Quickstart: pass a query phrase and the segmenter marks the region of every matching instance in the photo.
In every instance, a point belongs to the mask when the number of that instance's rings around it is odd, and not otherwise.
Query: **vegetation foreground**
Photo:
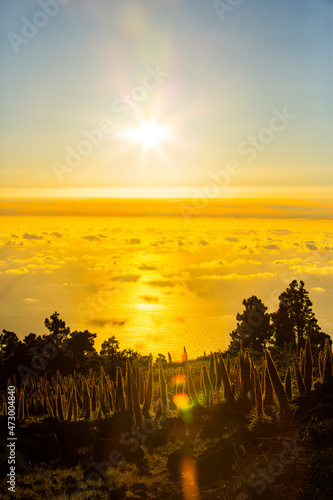
[[[333,359],[329,336],[300,335],[282,349],[272,343],[267,348],[258,333],[265,331],[257,328],[257,349],[245,347],[253,329],[242,335],[243,319],[237,337],[233,331],[231,349],[225,353],[218,352],[190,361],[184,348],[182,362],[176,363],[160,355],[154,364],[151,356],[135,356],[133,352],[120,353],[114,337],[102,345],[104,365],[90,365],[89,370],[56,369],[52,374],[52,362],[36,375],[37,363],[31,368],[20,364],[22,379],[19,384],[15,374],[6,383],[7,387],[15,387],[16,401],[16,482],[15,495],[7,491],[8,462],[6,389],[2,392],[0,401],[2,498],[35,499],[43,498],[66,499],[200,499],[333,499]],[[57,338],[70,332],[55,313],[45,324]],[[59,349],[58,362],[64,354]]]

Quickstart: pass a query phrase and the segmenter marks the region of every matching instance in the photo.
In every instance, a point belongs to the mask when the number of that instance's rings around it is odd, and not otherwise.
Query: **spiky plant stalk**
[[[150,363],[148,371],[147,382],[147,386],[145,395],[145,399],[143,407],[142,412],[144,416],[149,417],[149,412],[151,405],[153,394],[153,368],[151,363]]]
[[[103,399],[105,407],[103,411],[105,415],[109,415],[111,412],[113,408],[113,404],[115,397],[114,385],[113,381],[109,380],[106,380],[106,384],[103,385],[102,389]]]
[[[265,360],[264,380],[264,402],[265,408],[268,406],[273,405],[274,401],[273,394],[273,388],[271,382],[271,381],[268,370],[266,361]]]
[[[239,358],[234,358],[234,362],[230,372],[229,379],[231,383],[235,385],[236,391],[239,395],[241,392],[241,374]]]
[[[9,384],[11,385],[15,385],[14,386],[16,390],[16,393],[18,388],[16,377],[15,373],[14,375],[13,373],[13,384]]]
[[[303,380],[304,382],[305,374],[305,352],[303,348],[301,348],[300,351],[300,368]]]
[[[174,386],[174,393],[177,394],[182,391],[180,389],[181,384],[180,381],[180,377],[181,371],[179,367],[178,369],[174,371],[175,375]]]
[[[273,360],[269,352],[265,350],[266,356],[267,365],[272,384],[276,396],[279,404],[280,410],[280,416],[282,420],[286,419],[289,415],[289,410],[288,403],[285,391],[282,383]]]
[[[62,396],[63,400],[63,404],[64,418],[67,422],[68,421],[68,417],[70,408],[70,400],[69,402],[70,393],[68,396],[64,395]]]
[[[204,394],[205,392],[204,381],[203,374],[203,370],[201,367],[200,374],[200,388],[201,394],[205,395]]]
[[[230,355],[228,352],[227,359],[227,371],[229,378],[230,376],[231,364],[231,360]]]
[[[193,405],[197,406],[198,404],[198,398],[194,383],[192,373],[193,370],[190,370],[188,366],[187,368],[187,373],[188,389],[189,395],[191,399]]]
[[[254,369],[254,365],[252,359],[250,359],[250,379],[249,388],[252,401],[255,403],[255,380]]]
[[[95,412],[97,408],[98,404],[98,400],[97,399],[98,397],[96,384],[94,378],[92,381],[91,395],[92,405],[92,411]]]
[[[64,391],[63,382],[63,378],[60,373],[59,370],[60,369],[57,369],[56,376],[57,381],[56,383],[60,386],[61,392],[62,394]]]
[[[108,379],[105,371],[103,367],[101,365],[100,370],[100,380],[101,380],[103,385],[107,385],[108,381]]]
[[[332,356],[331,349],[329,343],[329,341],[326,337],[325,341],[324,352],[324,356],[323,377],[323,381],[324,383],[328,382],[332,379],[333,373],[332,364],[333,366],[332,360]]]
[[[176,387],[175,394],[177,394],[183,392],[184,392],[185,388],[184,373],[184,371],[182,367],[180,367],[177,372],[176,383]],[[187,367],[186,368],[187,370]]]
[[[84,406],[83,401],[83,393],[80,394],[80,386],[79,383],[76,387],[76,394],[79,408],[82,408],[82,410]]]
[[[172,357],[169,351],[168,353],[168,363],[172,363]]]
[[[96,418],[98,419],[102,419],[104,418],[104,414],[102,410],[101,400],[98,400],[98,405],[96,411]]]
[[[79,419],[79,410],[78,397],[78,393],[75,386],[73,388],[73,400],[74,410],[73,415],[74,421],[78,421]]]
[[[144,402],[145,394],[144,379],[141,367],[139,370],[139,398],[140,404],[143,404]]]
[[[139,364],[137,359],[135,359],[131,366],[132,372],[132,376],[134,376],[137,385],[138,387],[139,381],[139,368],[140,370]]]
[[[263,391],[264,389],[264,376],[266,364],[265,362],[265,358],[264,354],[263,354],[261,362],[261,366],[260,379],[262,387]],[[259,373],[259,370],[258,371]]]
[[[135,377],[133,375],[132,377],[132,390],[133,406],[133,410],[135,417],[136,423],[137,425],[141,423],[142,421],[142,416],[139,398],[139,393]]]
[[[230,381],[225,365],[222,354],[219,355],[220,361],[221,371],[221,375],[224,388],[224,396],[228,404],[234,402],[234,396],[232,392],[231,387]]]
[[[311,349],[310,337],[308,336],[307,335],[306,341],[304,359],[305,357],[304,368],[304,382],[305,388],[307,392],[310,392],[312,388],[313,376],[313,361]]]
[[[5,399],[4,394],[1,395],[0,410],[0,415],[7,415],[7,408],[6,397]]]
[[[86,419],[89,420],[92,418],[92,401],[91,392],[92,392],[89,386],[88,381],[89,380],[85,379],[85,401],[86,415]]]
[[[68,402],[68,406],[67,419],[70,423],[73,420],[74,416],[74,398],[73,394],[74,390],[73,387],[69,396]]]
[[[45,399],[46,407],[46,411],[48,416],[53,417],[54,417],[54,414],[52,406],[49,399],[48,395],[46,395]]]
[[[25,419],[25,405],[24,401],[25,397],[24,395],[24,391],[21,389],[19,397],[18,406],[18,418],[20,422],[23,422]]]
[[[154,421],[158,423],[161,418],[163,411],[162,402],[160,398],[158,398],[158,400],[155,414]]]
[[[294,364],[295,376],[298,389],[299,395],[303,395],[305,392],[305,387],[304,383],[299,367],[298,362],[296,357],[294,357],[293,364]]]
[[[215,358],[216,376],[216,389],[218,396],[218,400],[219,398],[219,392],[221,388],[222,384],[222,370],[220,364],[219,358],[217,354],[217,353],[214,354]]]
[[[250,382],[251,384],[250,375],[250,363],[248,351],[246,351],[245,356],[240,356],[240,365],[241,387],[241,398],[245,398],[250,389]]]
[[[169,406],[168,403],[167,390],[167,386],[164,372],[163,367],[161,361],[159,364],[159,376],[160,390],[161,398],[162,402],[163,412],[167,411]]]
[[[173,376],[172,378],[173,384],[173,394],[176,395],[177,393],[177,372],[174,368],[173,372]]]
[[[233,393],[236,394],[241,394],[241,382],[240,369],[239,369],[233,373],[232,376],[232,380],[231,377],[229,378],[231,385],[232,388],[233,386]]]
[[[320,350],[318,353],[318,366],[320,379],[321,383],[323,383],[324,377],[324,357],[322,352]]]
[[[60,421],[64,421],[65,420],[63,404],[63,398],[60,389],[58,389],[57,394],[57,413]]]
[[[110,404],[110,410],[114,411],[115,400],[116,392],[115,382],[110,380],[108,383],[107,390],[108,388],[108,400]]]
[[[55,417],[59,419],[58,406],[58,384],[57,384],[53,386],[51,394],[51,403],[53,407]]]
[[[110,415],[112,411],[113,406],[109,388],[108,386],[103,386],[101,394],[101,409],[105,417]]]
[[[255,387],[255,398],[256,410],[256,414],[259,419],[263,417],[263,409],[262,390],[259,375],[257,370],[255,367],[254,371]]]
[[[216,390],[216,373],[215,358],[212,352],[212,350],[210,354],[209,369],[209,376],[210,380],[213,390]]]
[[[203,404],[205,405],[209,404],[209,396],[213,389],[208,374],[206,366],[204,366],[202,367],[203,387],[204,388],[203,395]]]
[[[56,397],[55,394],[51,388],[50,387],[49,398],[50,404],[51,404],[54,416],[54,417],[58,418],[57,407]]]
[[[98,382],[98,387],[97,391],[98,395],[98,400],[101,408],[101,412],[106,413],[106,392],[108,392],[106,386],[103,384],[102,379],[101,377]]]
[[[120,367],[118,366],[117,365],[116,378],[116,390],[114,407],[114,411],[116,412],[120,412],[124,410],[125,410],[125,402],[123,378],[122,372]]]
[[[24,397],[24,406],[25,418],[28,419],[29,417],[29,411],[27,399],[26,394]]]
[[[133,413],[133,401],[132,386],[133,388],[132,381],[132,376],[133,376],[129,360],[127,360],[126,363],[126,376],[125,380],[126,380],[125,386],[126,402],[126,410],[131,411],[129,412]]]
[[[239,362],[239,366],[240,376],[242,380],[242,376],[242,375],[244,364],[244,358],[245,356],[243,351],[241,349],[238,356],[238,360],[237,367]],[[242,383],[242,381],[241,380],[241,385]]]
[[[183,367],[180,367],[181,383],[180,381],[181,391],[178,392],[186,392],[187,388],[187,382],[185,374],[187,373],[187,368],[188,364],[187,361],[184,365],[184,369]]]
[[[284,387],[287,398],[290,399],[292,398],[292,393],[291,374],[291,370],[290,366],[288,366],[285,377],[284,383]]]

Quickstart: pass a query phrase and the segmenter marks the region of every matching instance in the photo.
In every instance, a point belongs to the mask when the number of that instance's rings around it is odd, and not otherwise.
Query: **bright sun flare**
[[[140,144],[146,148],[157,147],[160,143],[165,137],[165,131],[163,127],[153,122],[143,122],[138,128],[133,130],[131,134],[132,139]]]

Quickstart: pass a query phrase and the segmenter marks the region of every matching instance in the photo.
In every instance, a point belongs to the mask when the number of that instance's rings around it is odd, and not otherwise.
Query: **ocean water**
[[[310,294],[315,314],[323,331],[332,335],[333,318],[329,302],[332,290],[333,256],[332,232],[329,221],[318,221],[283,219],[216,218],[148,217],[12,217],[1,217],[0,248],[1,293],[0,327],[15,332],[22,338],[31,332],[45,334],[44,320],[57,310],[72,330],[88,330],[97,334],[95,345],[98,351],[103,341],[115,334],[121,348],[130,347],[144,354],[172,353],[173,359],[179,359],[185,345],[191,358],[212,350],[226,350],[230,339],[229,333],[237,326],[236,315],[243,310],[242,301],[253,294],[262,299],[270,313],[277,309],[279,296],[293,279],[303,280]]]

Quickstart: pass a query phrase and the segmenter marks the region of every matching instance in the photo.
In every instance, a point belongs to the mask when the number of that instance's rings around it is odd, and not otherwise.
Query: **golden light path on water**
[[[242,300],[256,294],[272,312],[278,308],[278,297],[293,279],[303,280],[312,300],[314,312],[323,331],[332,335],[333,318],[329,300],[332,292],[333,254],[331,221],[314,220],[226,218],[192,218],[187,222],[181,217],[60,217],[3,217],[0,238],[1,306],[1,328],[16,332],[21,338],[30,333],[45,334],[44,319],[57,310],[72,330],[88,330],[97,334],[95,346],[98,350],[103,341],[114,335],[123,349],[129,347],[144,354],[171,353],[173,359],[180,359],[185,345],[190,358],[211,350],[226,349],[229,342],[229,333],[236,328],[236,314],[243,311]]]

